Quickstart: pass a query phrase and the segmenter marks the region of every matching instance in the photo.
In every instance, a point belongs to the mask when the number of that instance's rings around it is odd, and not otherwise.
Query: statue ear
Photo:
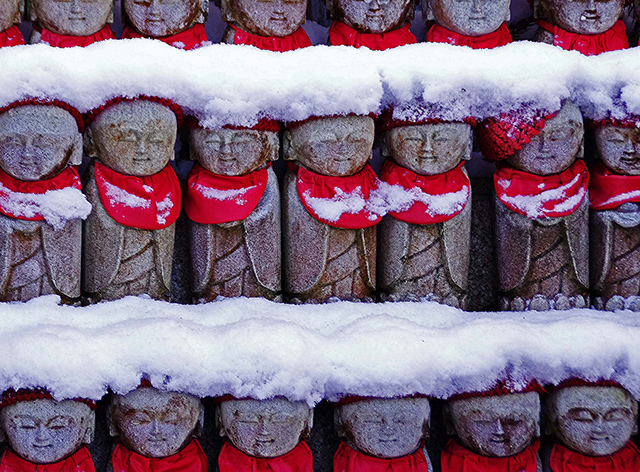
[[[342,411],[341,407],[336,407],[334,411],[334,425],[336,432],[339,437],[346,437],[346,432],[342,416]]]
[[[87,156],[93,158],[97,158],[97,151],[94,143],[93,136],[93,131],[90,126],[86,128],[84,135],[84,151]]]
[[[113,420],[113,399],[112,397],[111,403],[108,405],[106,414],[106,418],[108,426],[109,434],[112,437],[116,437],[120,435],[115,427]]]
[[[293,161],[297,159],[295,159],[295,147],[292,142],[291,135],[291,130],[285,130],[283,134],[283,138],[282,142],[283,152],[284,159]]]
[[[450,405],[447,401],[443,407],[443,417],[445,428],[447,435],[452,436],[456,436],[456,431],[452,421]]]
[[[584,131],[583,134],[580,144],[580,146],[578,152],[576,156],[579,159],[583,159],[584,157],[584,148],[585,144],[583,143],[585,142],[584,135]]]
[[[383,132],[380,139],[379,146],[381,156],[386,157],[390,157],[391,155],[388,143],[388,133],[391,131],[385,131],[387,132]]]
[[[635,418],[633,432],[632,430],[632,435],[637,435],[638,433],[638,420],[637,422],[638,416],[638,404],[639,403],[634,400],[632,400],[632,410],[634,418]]]
[[[226,437],[226,431],[223,424],[221,420],[221,407],[220,405],[216,405],[215,414],[215,424],[216,430],[217,430],[220,437]]]
[[[113,0],[111,7],[111,9],[108,17],[107,18],[107,23],[114,23],[115,19],[114,19],[115,1],[116,0]]]
[[[504,21],[507,22],[511,20],[511,14],[510,9],[508,6],[506,13]]]
[[[269,159],[274,162],[278,160],[279,156],[280,138],[278,133],[268,132],[268,140],[270,151]]]
[[[39,19],[37,19],[37,13],[36,15],[35,10],[33,7],[33,1],[35,0],[26,0],[26,20],[35,22]]]
[[[78,166],[82,164],[83,154],[83,138],[82,134],[78,133],[72,145],[72,151],[71,156],[67,165]]]
[[[422,6],[423,16],[426,21],[435,21],[435,16],[431,5],[430,0],[422,0]]]
[[[223,22],[231,23],[235,21],[230,3],[233,0],[215,0],[221,11],[221,18]]]
[[[204,424],[205,407],[202,401],[200,401],[198,418],[194,432],[195,436],[201,436],[203,432]]]
[[[13,21],[14,24],[19,24],[21,21],[23,17],[24,13],[24,0],[19,0],[17,4],[17,7]]]
[[[92,408],[89,415],[86,418],[88,422],[83,439],[83,444],[90,444],[93,442],[95,435],[95,425],[96,421],[95,416],[95,412]]]

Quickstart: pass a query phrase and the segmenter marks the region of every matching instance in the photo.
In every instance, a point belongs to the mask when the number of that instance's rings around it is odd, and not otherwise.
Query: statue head
[[[422,0],[423,17],[429,21],[433,21],[446,28],[457,33],[468,36],[480,36],[494,32],[506,21],[510,21],[510,0]]]
[[[613,454],[623,448],[637,430],[637,421],[638,405],[634,398],[623,388],[617,384],[578,382],[570,382],[549,395],[545,403],[545,422],[549,433],[554,435],[556,439],[567,447],[579,453],[590,456],[604,456]]]
[[[155,38],[170,36],[182,32],[198,23],[205,23],[208,12],[208,0],[122,0],[123,15],[131,26],[135,30],[143,36]]]
[[[71,400],[55,401],[46,390],[39,389],[33,390],[21,389],[16,392],[12,390],[4,393],[0,418],[0,436],[18,456],[32,463],[43,464],[58,462],[73,454],[83,446],[93,441],[95,426],[95,403],[87,401]]]
[[[344,23],[360,32],[367,33],[385,33],[400,27],[406,22],[414,18],[415,0],[327,0],[326,3],[328,16]]]
[[[277,398],[266,400],[242,399],[227,399],[223,397],[224,401],[219,403],[216,410],[216,420],[220,436],[226,437],[233,445],[242,452],[253,457],[270,458],[281,456],[291,451],[303,440],[307,438],[310,433],[313,423],[313,411],[305,402],[297,401],[290,401],[284,398]]]
[[[82,161],[82,118],[78,112],[65,104],[40,104],[34,103],[7,107],[0,114],[0,168],[12,177],[24,181],[34,181],[52,178],[69,165],[80,165]]]
[[[592,35],[604,32],[612,28],[621,16],[626,0],[534,0],[534,17],[546,19],[562,29],[575,33]]]
[[[348,397],[339,403],[335,411],[335,424],[338,435],[344,438],[351,447],[358,451],[371,456],[382,458],[393,458],[405,456],[413,453],[419,448],[424,438],[428,437],[428,433],[430,421],[430,406],[428,398],[409,397],[399,398],[360,398]]]
[[[24,5],[24,0],[0,0],[0,31],[4,31],[15,24],[20,24],[22,13]]]
[[[598,155],[605,165],[614,173],[626,175],[640,175],[640,127],[637,126],[638,120],[634,118],[622,121],[614,120],[605,120],[597,124],[594,129],[595,141]]]
[[[334,116],[313,118],[306,121],[289,125],[284,134],[283,145],[285,159],[294,161],[313,172],[330,176],[347,176],[355,174],[363,168],[372,155],[375,128],[373,118],[369,116],[351,115],[347,116]]]
[[[307,0],[221,0],[221,11],[223,21],[236,24],[241,29],[253,34],[269,37],[282,37],[290,35],[299,29],[306,21]]]
[[[138,98],[139,99],[117,101],[104,107],[90,115],[90,123],[87,130],[85,147],[87,155],[95,158],[103,164],[115,171],[123,174],[135,176],[145,176],[152,175],[162,170],[174,156],[174,148],[176,140],[178,124],[181,120],[181,112],[178,107],[166,101]]]
[[[214,129],[208,129],[200,127],[193,127],[190,136],[191,158],[197,161],[207,170],[215,174],[229,176],[243,175],[265,167],[269,162],[277,160],[279,155],[279,123],[268,120],[263,120],[252,128],[226,127]]]
[[[113,16],[114,0],[29,0],[29,14],[31,21],[36,21],[44,28],[61,35],[82,36],[89,36],[99,31],[109,22],[113,22]]]
[[[117,436],[122,444],[129,449],[146,457],[157,458],[166,457],[177,453],[183,448],[197,435],[201,433],[204,416],[204,409],[200,399],[189,394],[172,391],[161,391],[152,387],[141,387],[124,395],[113,395],[108,412],[109,431],[111,436]]]

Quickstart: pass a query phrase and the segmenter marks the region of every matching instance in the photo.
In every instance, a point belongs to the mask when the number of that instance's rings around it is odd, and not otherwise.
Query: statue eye
[[[587,422],[591,422],[594,420],[594,416],[589,410],[583,409],[575,409],[570,411],[569,418],[576,421]]]
[[[40,136],[34,140],[34,147],[41,149],[44,149],[49,148],[55,146],[56,144],[60,142],[60,138],[56,139],[55,137],[45,136]]]
[[[133,415],[132,415],[130,419],[131,424],[136,425],[145,425],[151,422],[152,420],[150,416],[148,414],[144,413],[137,413]]]
[[[604,420],[607,421],[621,421],[626,419],[630,416],[627,410],[619,409],[613,409],[615,410],[608,411],[604,416]]]
[[[34,420],[30,419],[21,419],[17,421],[18,425],[17,423],[18,428],[26,430],[31,430],[36,429],[37,426]]]
[[[515,427],[520,425],[524,422],[523,421],[516,418],[505,418],[502,422],[503,426]]]
[[[60,430],[65,428],[69,426],[70,422],[70,420],[69,419],[61,418],[55,418],[49,422],[47,426],[49,429],[54,430]]]
[[[21,137],[17,135],[8,135],[3,139],[3,143],[8,146],[22,146],[25,144],[25,140]]]
[[[169,413],[163,417],[163,422],[164,422],[168,424],[178,424],[181,420],[180,416],[176,413],[174,412],[170,412],[172,413]]]

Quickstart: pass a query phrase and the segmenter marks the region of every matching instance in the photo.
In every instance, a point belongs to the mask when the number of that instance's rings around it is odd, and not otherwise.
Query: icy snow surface
[[[201,396],[227,393],[262,398],[278,395],[315,402],[347,392],[364,395],[392,396],[420,392],[442,397],[458,391],[486,388],[507,370],[516,381],[532,375],[543,382],[555,382],[580,372],[592,380],[600,376],[617,379],[637,397],[640,393],[640,317],[630,312],[611,313],[582,309],[548,313],[467,313],[430,302],[370,304],[342,302],[323,305],[285,305],[257,299],[230,299],[202,305],[186,306],[134,297],[80,308],[57,305],[57,296],[47,296],[25,303],[0,304],[0,344],[4,349],[0,361],[0,388],[34,385],[49,387],[57,398],[82,396],[100,398],[109,386],[116,392],[125,392],[137,386],[143,373],[149,375],[154,386],[188,391]]]

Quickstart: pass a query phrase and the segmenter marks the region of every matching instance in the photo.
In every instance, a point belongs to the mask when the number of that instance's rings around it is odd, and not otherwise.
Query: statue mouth
[[[396,438],[392,438],[386,439],[381,438],[380,440],[379,438],[379,442],[384,443],[393,443],[397,442],[397,440]]]
[[[257,440],[256,438],[256,442],[261,445],[269,445],[275,442],[275,439],[271,438],[267,439],[258,438]]]
[[[53,447],[53,444],[46,444],[42,445],[38,444],[33,444],[33,447],[37,449],[49,449]]]
[[[596,13],[584,12],[581,17],[581,21],[589,21],[594,22],[599,20],[601,16]]]
[[[640,162],[640,158],[633,156],[635,157],[621,157],[620,160],[621,163],[631,166],[635,166],[636,165]]]

